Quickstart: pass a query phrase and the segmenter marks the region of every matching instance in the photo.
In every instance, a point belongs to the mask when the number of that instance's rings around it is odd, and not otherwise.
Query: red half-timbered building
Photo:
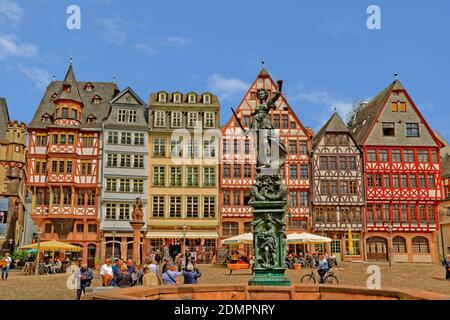
[[[442,144],[432,131],[400,81],[396,80],[368,103],[361,105],[350,122],[350,131],[364,151],[366,202],[366,224],[367,232],[365,237],[367,260],[414,262],[437,262],[438,201],[442,198],[441,183],[441,167],[439,153]]]
[[[41,241],[58,240],[80,246],[85,250],[76,257],[93,266],[95,257],[100,256],[99,247],[100,242],[98,225],[101,179],[100,173],[102,122],[107,118],[110,108],[108,103],[119,91],[115,83],[85,82],[77,82],[71,64],[63,81],[54,81],[50,83],[28,128],[29,140],[28,149],[28,186],[32,193],[32,218],[37,225],[41,235]],[[77,254],[73,253],[72,258]]]
[[[222,128],[222,146],[221,151],[222,163],[220,167],[220,189],[221,239],[251,231],[252,212],[248,204],[250,189],[254,181],[254,169],[255,161],[253,143],[250,138],[245,136],[236,120],[233,116]],[[284,181],[288,190],[288,231],[298,231],[310,229],[310,210],[309,206],[310,196],[309,189],[310,185],[309,154],[311,147],[312,130],[304,127],[283,95],[276,101],[277,109],[271,111],[272,121],[276,134],[283,138],[288,152],[285,164]],[[251,114],[258,103],[256,94],[258,89],[266,89],[269,93],[269,97],[276,92],[276,85],[267,71],[263,68],[236,109],[236,114],[245,130],[249,128],[252,118]]]

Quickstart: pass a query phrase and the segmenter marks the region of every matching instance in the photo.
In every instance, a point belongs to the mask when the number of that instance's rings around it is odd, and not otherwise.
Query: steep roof
[[[403,87],[399,80],[396,80],[387,87],[371,100],[361,108],[357,114],[353,123],[350,129],[351,134],[352,133],[355,140],[358,144],[362,144],[365,140],[370,132],[374,122],[376,121],[378,115],[383,108],[393,89],[401,90]]]
[[[450,145],[446,139],[437,131],[435,129],[434,133],[437,138],[442,142],[443,146],[440,151],[441,158],[444,159],[448,154],[450,157]]]
[[[313,150],[321,140],[324,135],[328,132],[339,132],[350,133],[349,130],[342,119],[337,112],[334,112],[332,116],[330,118],[325,124],[313,138],[312,140],[312,144]]]
[[[74,97],[75,99],[79,99],[83,106],[81,122],[81,128],[91,128],[100,129],[104,120],[108,117],[110,109],[109,101],[119,93],[119,89],[115,83],[111,82],[78,82],[73,75],[73,70],[71,65],[64,81],[52,81],[48,86],[31,122],[28,127],[31,128],[42,128],[42,129],[54,126],[52,123],[42,122],[42,116],[46,113],[52,117],[54,115],[55,109],[54,99],[67,99],[67,96],[61,94],[62,88],[66,80],[70,82],[72,86],[71,95],[75,92],[80,97]],[[96,104],[93,103],[93,97],[97,95],[101,97],[100,103]],[[92,114],[96,120],[92,123],[87,123],[87,117]],[[86,84],[90,83],[93,87],[92,91],[86,90]],[[60,94],[55,97],[58,93]]]
[[[63,81],[63,83],[55,100],[61,99],[67,100],[71,100],[77,102],[82,103],[82,101],[78,88],[75,76],[73,70],[72,64],[70,64],[69,68]],[[65,86],[70,87],[70,90],[64,90]]]
[[[450,177],[450,155],[446,155],[446,156],[442,164],[442,177],[445,178]]]
[[[0,97],[0,140],[6,137],[7,130],[9,119],[10,121],[9,114],[7,104],[5,98]]]

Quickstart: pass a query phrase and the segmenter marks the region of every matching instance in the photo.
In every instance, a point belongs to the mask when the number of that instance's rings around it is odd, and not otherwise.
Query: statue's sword
[[[244,133],[245,135],[246,133],[246,131],[240,121],[234,109],[231,106],[231,109],[238,124]]]

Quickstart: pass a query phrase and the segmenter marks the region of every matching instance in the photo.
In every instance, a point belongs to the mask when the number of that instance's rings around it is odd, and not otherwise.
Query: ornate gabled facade
[[[102,131],[102,124],[109,115],[110,107],[108,103],[119,91],[115,83],[95,82],[77,82],[71,64],[64,79],[64,81],[51,81],[28,128],[29,139],[28,186],[32,193],[32,218],[38,226],[42,241],[55,239],[83,247],[83,253],[79,258],[93,266],[95,258],[100,256],[99,214],[101,187]]]
[[[333,239],[329,249],[335,254],[338,260],[346,260],[357,259],[362,260],[364,256],[362,243],[364,227],[364,203],[365,195],[363,173],[363,153],[354,140],[347,127],[336,112],[313,138],[312,142],[311,163],[312,182],[311,193],[313,216],[313,231]],[[349,252],[348,237],[349,229],[352,233],[353,252]]]
[[[221,239],[251,231],[252,212],[248,203],[250,196],[250,188],[254,182],[255,155],[252,140],[244,135],[237,120],[233,116],[222,128],[220,183],[220,195]],[[306,230],[310,228],[310,184],[309,155],[311,148],[311,138],[313,134],[312,130],[304,127],[294,112],[283,94],[276,103],[277,109],[270,112],[273,125],[277,135],[283,139],[288,150],[284,170],[284,182],[288,190],[289,199],[287,208],[289,218],[287,231],[294,231]],[[249,129],[253,111],[257,104],[257,89],[267,89],[270,98],[276,89],[276,84],[265,68],[263,68],[235,110],[236,114],[245,130]]]
[[[103,261],[103,257],[132,258],[133,238],[133,233],[130,223],[132,216],[133,204],[138,196],[140,197],[144,210],[144,215],[147,211],[148,152],[147,148],[148,138],[148,129],[146,104],[132,89],[128,87],[110,101],[111,110],[108,117],[103,123],[102,193],[101,202],[101,222],[100,226],[102,245],[101,255]],[[141,256],[146,250],[145,234],[141,241]]]
[[[26,124],[15,121],[10,121],[8,109],[5,98],[0,98],[0,252],[14,250],[21,242],[24,223],[24,215],[26,191]]]
[[[432,131],[400,81],[396,80],[369,102],[361,106],[352,120],[350,131],[364,151],[366,195],[366,246],[367,260],[388,260],[389,256],[388,248],[392,248],[392,257],[394,261],[425,262],[437,262],[438,201],[442,199],[441,182],[441,167],[439,153],[442,144]]]
[[[150,241],[150,250],[164,252],[165,256],[173,256],[178,252],[188,252],[197,250],[197,261],[209,261],[215,253],[217,248],[219,219],[218,210],[219,191],[218,170],[218,148],[220,117],[220,106],[216,96],[208,92],[201,94],[191,92],[184,94],[179,92],[169,93],[161,91],[150,95],[148,121],[150,129],[148,148],[149,158],[148,166],[149,178],[148,198],[149,202],[148,228],[147,237]]]

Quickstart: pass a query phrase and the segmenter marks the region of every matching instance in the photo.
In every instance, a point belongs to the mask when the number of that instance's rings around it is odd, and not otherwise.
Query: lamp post
[[[182,252],[184,261],[186,261],[186,232],[187,228],[188,228],[186,224],[183,224],[182,228],[183,232],[183,243]]]
[[[388,247],[389,253],[389,265],[391,268],[392,264],[392,234],[393,228],[391,224],[388,224],[387,227],[387,229],[390,234],[389,249]]]
[[[9,240],[9,244],[10,254],[14,253],[13,252],[13,243],[14,241],[11,237]]]
[[[36,234],[37,239],[38,243],[36,255],[35,271],[35,275],[39,275],[39,262],[40,244],[40,236],[41,234],[39,230],[38,230]]]

